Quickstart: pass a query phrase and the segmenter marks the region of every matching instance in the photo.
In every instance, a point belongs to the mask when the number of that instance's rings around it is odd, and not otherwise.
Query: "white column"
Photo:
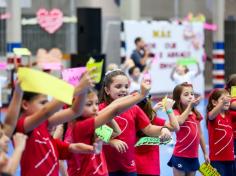
[[[223,88],[224,86],[224,77],[225,73],[224,68],[224,18],[225,4],[225,0],[214,0],[213,2],[212,0],[213,6],[213,23],[214,23],[218,26],[218,30],[217,31],[213,33],[213,42],[214,40],[213,49],[213,86],[216,88]]]
[[[22,40],[21,35],[22,35],[21,28],[21,9],[20,0],[7,0],[7,12],[9,12],[11,16],[7,21],[7,51],[8,53],[11,52],[14,47],[20,47],[21,45]]]
[[[121,3],[120,9],[121,11],[121,19],[124,20],[139,20],[141,15],[140,12],[140,0],[122,0]]]

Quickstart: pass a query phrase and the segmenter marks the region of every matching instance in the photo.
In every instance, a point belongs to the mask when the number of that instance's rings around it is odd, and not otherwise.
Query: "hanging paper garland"
[[[5,20],[10,18],[11,17],[10,13],[6,12],[7,13],[0,14],[0,20]]]
[[[49,33],[51,34],[55,32],[62,26],[63,22],[63,14],[61,10],[55,8],[50,11],[45,10],[47,9],[42,8],[38,10],[36,16],[37,14],[37,20],[40,26],[41,27]]]

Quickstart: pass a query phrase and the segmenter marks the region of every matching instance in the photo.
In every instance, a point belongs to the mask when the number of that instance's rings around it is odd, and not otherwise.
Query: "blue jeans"
[[[137,174],[138,173],[134,172],[129,173],[121,171],[117,171],[115,172],[109,172],[109,176],[137,176]]]
[[[234,173],[234,161],[211,161],[211,165],[215,168],[216,168],[218,172],[219,172],[221,176],[235,176]]]

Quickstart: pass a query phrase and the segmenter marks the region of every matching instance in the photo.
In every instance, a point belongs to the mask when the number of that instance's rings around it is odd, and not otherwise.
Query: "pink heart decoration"
[[[62,25],[63,23],[63,14],[60,10],[55,8],[50,11],[45,10],[47,9],[42,8],[37,11],[37,20],[40,26],[49,33],[51,34],[58,30]]]

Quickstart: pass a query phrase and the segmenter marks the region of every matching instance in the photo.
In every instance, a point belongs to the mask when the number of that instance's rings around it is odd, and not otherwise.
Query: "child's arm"
[[[221,99],[219,99],[219,101],[215,107],[209,112],[207,118],[210,120],[214,120],[219,113],[220,113],[222,108],[227,101],[229,101],[229,98],[228,97],[224,97]]]
[[[174,78],[174,74],[176,71],[176,65],[172,70],[171,74],[170,75],[171,80],[174,81],[175,79]]]
[[[104,124],[108,122],[113,118],[119,114],[125,111],[142,100],[148,93],[150,89],[150,84],[147,83],[146,84],[144,80],[141,85],[141,93],[137,93],[133,95],[129,95],[115,100],[105,108],[98,112],[98,114],[95,118],[95,128],[97,128]]]
[[[171,99],[167,99],[166,104],[166,105],[165,109],[169,119],[169,122],[166,123],[165,126],[172,131],[178,131],[180,128],[178,121],[174,113],[172,108],[175,102],[176,101],[174,101]]]
[[[210,161],[209,157],[207,153],[205,140],[202,132],[201,126],[199,125],[198,127],[200,135],[200,143],[204,156],[205,161],[206,163],[210,163]]]
[[[82,77],[78,85],[76,86],[75,91],[75,95],[79,95],[77,96],[76,96],[74,101],[71,107],[67,109],[60,111],[56,113],[48,119],[49,123],[49,128],[53,126],[67,122],[68,122],[81,115],[83,111],[83,109],[85,102],[88,88],[94,86],[94,82],[90,76],[89,75],[90,72],[86,72]]]
[[[167,127],[158,126],[150,124],[149,125],[142,129],[142,132],[148,136],[153,137],[160,137],[163,141],[168,140],[171,138],[171,134]]]
[[[103,143],[101,140],[99,140],[95,142],[93,146],[92,145],[88,145],[83,143],[71,143],[69,146],[69,151],[73,153],[85,153],[89,154],[93,153],[98,154],[101,152]]]
[[[121,134],[121,130],[119,126],[115,120],[113,118],[109,124],[110,126],[113,130],[112,136],[113,138],[120,135]]]
[[[5,167],[4,172],[12,175],[15,175],[15,173],[21,159],[22,154],[25,148],[27,137],[27,136],[20,133],[16,133],[13,137],[14,144],[15,148],[13,154],[10,158],[6,168]]]
[[[15,89],[9,106],[8,109],[3,125],[3,130],[6,136],[7,135],[10,139],[15,129],[19,114],[21,106],[22,96],[23,98],[23,92],[20,87],[18,80],[15,86]]]
[[[199,62],[196,62],[197,67],[197,71],[194,76],[196,77],[201,74],[201,70],[200,67]]]

